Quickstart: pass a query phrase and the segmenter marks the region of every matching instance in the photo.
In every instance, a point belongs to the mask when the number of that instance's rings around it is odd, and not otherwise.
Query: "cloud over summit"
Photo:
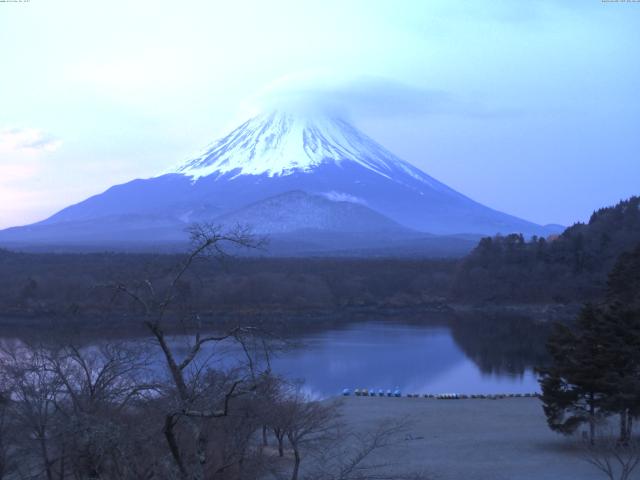
[[[282,108],[310,111],[321,111],[347,117],[355,116],[384,117],[403,115],[417,115],[448,112],[462,105],[450,93],[436,89],[428,89],[403,83],[393,79],[380,76],[364,75],[347,77],[333,74],[317,72],[304,72],[284,76],[271,83],[247,101],[250,109],[267,110]]]

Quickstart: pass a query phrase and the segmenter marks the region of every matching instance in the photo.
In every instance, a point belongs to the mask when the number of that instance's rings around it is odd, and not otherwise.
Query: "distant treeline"
[[[576,224],[556,238],[533,238],[527,242],[520,234],[482,239],[473,252],[463,259],[345,258],[230,258],[221,263],[199,260],[177,286],[178,297],[174,307],[201,313],[242,310],[247,313],[284,310],[297,311],[354,307],[418,307],[426,304],[461,303],[479,304],[562,303],[579,303],[600,298],[604,294],[607,275],[617,258],[640,243],[640,197],[633,197],[613,207],[601,209],[593,214],[588,224]],[[0,315],[74,314],[79,316],[123,312],[131,313],[131,306],[122,296],[114,300],[113,289],[120,283],[168,280],[183,257],[179,255],[142,254],[136,253],[45,254],[23,253],[0,250]]]
[[[578,223],[568,228],[557,238],[534,238],[527,242],[521,235],[512,235],[482,239],[472,253],[462,260],[452,285],[450,294],[452,298],[466,302],[561,303],[583,302],[601,298],[605,293],[607,275],[620,255],[634,249],[640,242],[640,197],[633,197],[612,207],[604,208],[594,212],[587,224]]]
[[[451,260],[410,259],[230,258],[223,262],[199,260],[178,285],[176,307],[202,313],[226,310],[242,310],[247,313],[278,310],[333,309],[342,307],[405,306],[444,302],[455,271],[456,262]],[[129,312],[129,305],[123,297],[113,299],[114,288],[120,283],[143,282],[147,279],[162,283],[163,279],[169,279],[175,267],[183,258],[178,255],[154,255],[117,253],[87,254],[37,254],[0,251],[0,311],[3,315],[50,313],[82,315],[102,314],[107,308],[112,312]]]

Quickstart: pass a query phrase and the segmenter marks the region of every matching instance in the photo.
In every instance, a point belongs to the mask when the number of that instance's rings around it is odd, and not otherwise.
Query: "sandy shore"
[[[385,418],[409,418],[410,426],[400,443],[386,449],[375,461],[395,463],[397,471],[423,471],[429,473],[431,478],[445,480],[451,479],[488,480],[516,480],[603,479],[602,474],[584,460],[573,441],[552,432],[547,427],[540,401],[534,398],[521,398],[494,400],[434,400],[415,398],[345,397],[342,409],[345,421],[358,430],[368,428]]]

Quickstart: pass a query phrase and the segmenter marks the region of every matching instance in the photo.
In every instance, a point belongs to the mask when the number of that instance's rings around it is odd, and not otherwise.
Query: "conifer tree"
[[[620,443],[627,444],[631,437],[633,419],[640,415],[640,246],[631,252],[621,255],[609,276],[606,302],[601,307],[585,306],[572,329],[564,325],[557,326],[549,339],[547,347],[552,361],[550,367],[539,369],[543,406],[550,428],[564,434],[573,433],[581,424],[588,423],[590,427],[590,438],[593,443],[597,419],[616,413],[620,416]]]
[[[572,434],[581,425],[587,423],[590,428],[589,438],[592,443],[595,436],[595,425],[604,412],[603,407],[608,386],[604,377],[606,370],[606,355],[597,337],[602,336],[600,313],[594,306],[587,305],[582,311],[573,330],[565,325],[557,325],[550,337],[547,345],[552,361],[551,366],[540,370],[543,407],[549,425],[552,430],[565,434]]]
[[[603,322],[607,330],[606,345],[609,367],[606,379],[609,385],[609,393],[604,407],[611,412],[620,415],[620,443],[627,444],[631,437],[633,419],[640,415],[640,245],[631,252],[622,254],[609,275],[606,307],[603,317]]]

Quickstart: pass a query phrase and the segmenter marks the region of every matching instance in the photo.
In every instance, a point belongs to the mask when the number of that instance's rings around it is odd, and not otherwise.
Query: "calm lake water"
[[[304,380],[304,389],[313,396],[324,397],[340,394],[344,388],[358,388],[392,390],[398,388],[404,393],[432,394],[445,393],[476,394],[507,393],[527,393],[540,391],[533,368],[546,362],[544,343],[550,325],[510,315],[499,317],[473,314],[466,317],[458,315],[439,319],[425,318],[405,324],[399,318],[392,321],[362,321],[303,335],[297,334],[293,337],[297,346],[279,352],[270,359],[272,371],[290,379]],[[197,363],[208,362],[215,368],[237,367],[237,361],[246,359],[237,343],[208,343],[199,356]],[[158,346],[152,338],[143,339],[139,338],[124,341],[144,348],[151,356],[153,368],[159,374],[166,373],[164,359]],[[171,341],[178,359],[186,353],[193,338],[189,336],[172,336]],[[262,352],[262,341],[257,341],[254,352]],[[97,346],[102,340],[88,340],[89,345]]]
[[[343,388],[392,389],[399,387],[403,394],[410,393],[526,393],[538,391],[539,387],[531,364],[536,360],[526,361],[531,352],[526,348],[517,348],[523,343],[515,339],[506,346],[498,344],[504,341],[500,335],[485,337],[458,327],[422,325],[405,325],[397,323],[366,322],[312,334],[298,339],[301,343],[299,347],[280,353],[271,360],[273,371],[289,378],[305,380],[305,388],[311,395],[323,397],[339,394]],[[229,357],[227,353],[217,352],[217,358]],[[174,338],[176,347],[181,343],[181,338]],[[466,342],[462,347],[456,339]]]
[[[393,389],[398,386],[403,393],[524,393],[538,391],[538,384],[532,369],[526,369],[522,374],[505,372],[484,372],[456,343],[449,328],[445,327],[399,325],[395,324],[367,323],[349,326],[345,329],[329,331],[304,338],[304,347],[284,354],[273,361],[274,371],[289,377],[304,379],[309,392],[323,396],[336,394],[344,388]]]

